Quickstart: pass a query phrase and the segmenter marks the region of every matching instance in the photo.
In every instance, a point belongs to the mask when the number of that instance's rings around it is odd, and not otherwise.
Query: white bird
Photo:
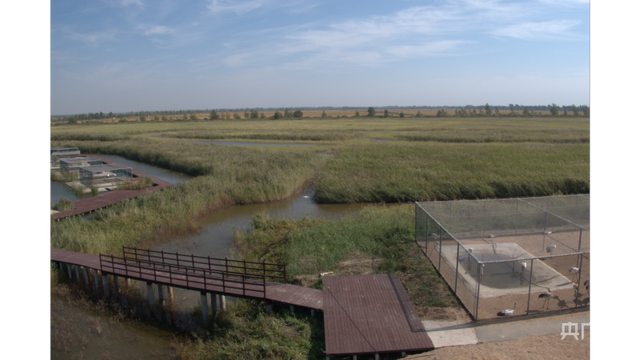
[[[513,315],[514,312],[516,307],[516,303],[514,303],[514,305],[513,309],[506,309],[501,311],[497,313],[497,316],[509,316]]]
[[[546,235],[549,235],[553,232],[550,230],[546,230],[548,231],[544,231],[545,236]]]
[[[577,267],[571,267],[569,271],[572,275],[573,273],[573,278],[575,278],[575,277],[580,271],[581,270]]]
[[[549,308],[549,304],[551,299],[555,299],[559,300],[559,297],[555,295],[550,292],[545,292],[547,293],[543,293],[538,296],[539,299],[544,299],[544,301],[542,307],[544,307],[545,301],[547,304],[547,311]]]
[[[488,237],[486,238],[493,238],[496,236],[492,234],[490,234],[486,236]]]
[[[436,233],[432,233],[427,236],[431,237],[436,237],[439,235]]]
[[[304,196],[302,197],[306,199],[310,197],[308,195],[304,195]]]
[[[527,263],[526,262],[522,262],[520,263],[521,267],[521,273],[522,273],[526,270],[527,266]]]

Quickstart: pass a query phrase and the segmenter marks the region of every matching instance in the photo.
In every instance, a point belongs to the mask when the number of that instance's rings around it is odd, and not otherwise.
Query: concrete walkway
[[[461,328],[465,321],[423,321],[423,325],[431,338],[435,348],[454,346],[470,345],[487,342],[496,342],[514,340],[529,337],[536,337],[550,335],[561,335],[563,332],[563,323],[570,323],[578,324],[576,329],[582,335],[583,324],[585,324],[584,329],[589,330],[590,317],[589,312],[562,316],[554,316],[538,319],[516,321],[504,324],[500,324]],[[571,331],[567,328],[565,332]]]

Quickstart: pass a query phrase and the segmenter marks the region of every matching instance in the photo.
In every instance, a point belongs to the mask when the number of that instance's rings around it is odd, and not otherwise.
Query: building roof
[[[79,157],[65,158],[60,160],[60,162],[63,162],[69,164],[86,162],[91,161],[98,161],[102,162],[102,160],[89,156],[81,156],[83,157]]]
[[[80,167],[80,169],[94,173],[104,171],[126,170],[128,170],[131,172],[132,169],[133,168],[118,164],[102,164],[104,165],[84,166]]]

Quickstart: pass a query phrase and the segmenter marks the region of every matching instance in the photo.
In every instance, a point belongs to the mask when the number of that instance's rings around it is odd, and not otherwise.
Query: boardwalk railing
[[[134,277],[144,281],[151,281],[164,283],[170,286],[184,287],[204,291],[220,292],[257,298],[266,298],[266,287],[267,279],[286,281],[286,268],[284,264],[275,264],[263,262],[254,262],[216,258],[123,247],[123,257],[100,254],[100,270],[107,272],[128,277]]]

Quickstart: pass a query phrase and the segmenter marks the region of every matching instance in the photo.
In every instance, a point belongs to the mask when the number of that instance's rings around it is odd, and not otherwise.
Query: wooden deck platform
[[[87,214],[100,209],[107,207],[125,200],[133,199],[139,196],[173,186],[173,184],[149,175],[143,173],[132,168],[132,174],[137,177],[146,176],[152,179],[155,185],[148,189],[136,191],[134,190],[114,190],[107,193],[98,195],[84,199],[79,200],[74,202],[74,209],[68,211],[55,213],[51,216],[52,220],[57,220],[64,219],[75,216]],[[96,155],[90,155],[100,160],[107,164],[118,164],[118,163]]]
[[[340,276],[327,276],[323,278],[324,295],[323,299],[326,355],[349,355],[397,352],[428,351],[434,348],[433,344],[422,324],[400,280],[396,274],[380,274],[374,275]]]
[[[140,281],[151,282],[168,286],[178,287],[190,290],[210,292],[236,297],[247,298],[265,299],[286,304],[321,310],[323,306],[323,296],[322,291],[284,283],[255,281],[253,285],[248,282],[244,289],[223,287],[223,279],[209,278],[204,282],[188,281],[188,277],[182,273],[174,273],[170,276],[168,270],[160,268],[155,271],[148,269],[142,269],[139,273],[130,271],[127,273],[122,269],[106,271],[102,268],[103,273],[125,277]],[[78,265],[97,270],[101,269],[99,256],[67,251],[51,248],[51,260],[68,264]],[[192,277],[198,275],[193,272]]]

